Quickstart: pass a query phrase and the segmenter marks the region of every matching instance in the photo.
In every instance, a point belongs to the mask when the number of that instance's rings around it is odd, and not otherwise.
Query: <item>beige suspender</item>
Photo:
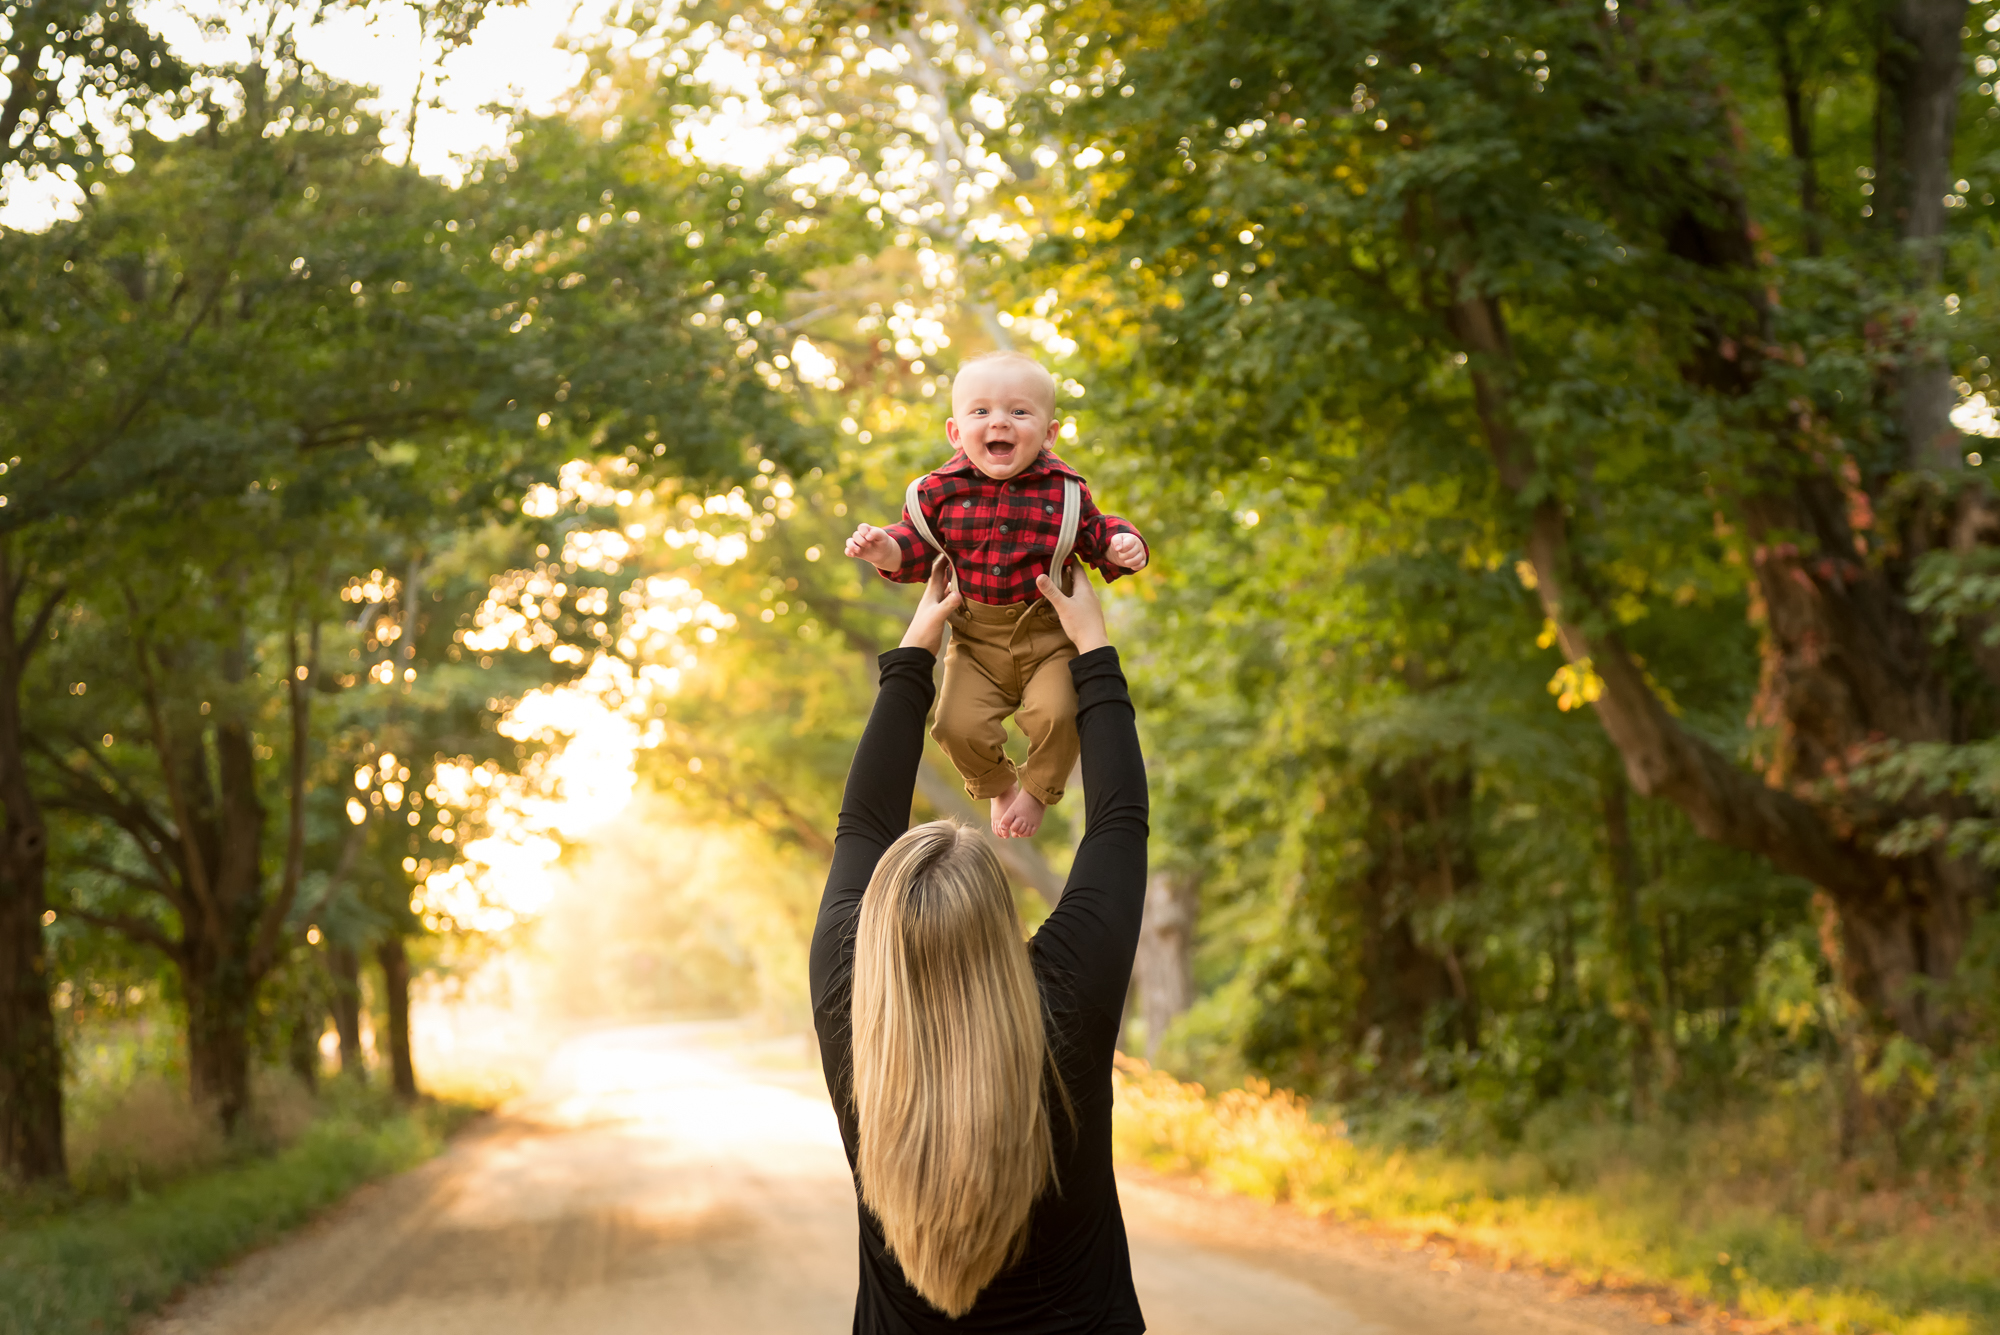
[[[1081,485],[1075,478],[1064,478],[1064,509],[1053,560],[1050,566],[1053,578],[1061,582],[1065,593],[1071,591],[1065,567],[1073,554],[1081,518]],[[922,512],[920,501],[921,477],[911,481],[906,490],[905,511],[917,533],[931,548],[945,556],[952,571],[952,584],[957,585],[956,566]]]
[[[1054,556],[1050,569],[1052,582],[1056,582],[1065,594],[1071,592],[1069,573],[1066,568],[1073,551],[1080,523],[1080,485],[1076,479],[1064,478],[1064,511]]]
[[[951,571],[950,587],[957,588],[958,582],[955,564],[931,528],[922,511],[920,501],[920,486],[923,479],[919,477],[910,482],[906,490],[905,512],[921,538],[934,550],[944,556]]]

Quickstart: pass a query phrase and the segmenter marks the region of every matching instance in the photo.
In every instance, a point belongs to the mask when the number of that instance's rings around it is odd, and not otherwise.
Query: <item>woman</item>
[[[1087,829],[1059,904],[1028,944],[993,849],[974,831],[941,821],[906,831],[944,624],[958,600],[939,566],[899,648],[881,656],[880,690],[850,773],[811,953],[811,986],[824,1070],[860,1198],[860,1284],[853,1327],[858,1335],[908,1335],[928,1331],[1143,1332],[1111,1162],[1111,1067],[1141,921],[1148,831],[1146,780],[1126,684],[1087,577],[1066,597],[1042,578],[1038,583],[1079,652],[1071,665],[1078,701]]]

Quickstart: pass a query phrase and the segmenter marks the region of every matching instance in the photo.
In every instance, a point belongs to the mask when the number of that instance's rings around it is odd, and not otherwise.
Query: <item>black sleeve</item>
[[[1090,1013],[1092,1031],[1115,1040],[1126,999],[1145,898],[1149,805],[1145,765],[1137,737],[1135,714],[1115,649],[1107,646],[1077,657],[1069,664],[1078,697],[1078,729],[1081,743],[1086,829],[1060,901],[1034,937],[1034,948],[1044,977],[1059,990],[1063,1007]]]
[[[880,857],[908,828],[917,769],[922,760],[925,724],[934,696],[934,654],[921,648],[900,648],[881,655],[879,685],[873,709],[850,770],[836,832],[835,848],[810,951],[810,994],[830,1088],[839,1072],[844,1073],[849,1042],[847,1001],[853,937],[862,897]],[[835,1090],[837,1103],[845,1096]]]

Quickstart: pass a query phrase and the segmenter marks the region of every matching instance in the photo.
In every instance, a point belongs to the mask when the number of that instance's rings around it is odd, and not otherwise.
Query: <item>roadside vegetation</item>
[[[187,1096],[184,1074],[144,1065],[83,1092],[70,1145],[74,1181],[70,1191],[40,1190],[0,1197],[0,1333],[7,1335],[114,1335],[209,1272],[296,1227],[370,1180],[410,1168],[440,1151],[447,1137],[483,1110],[471,1102],[431,1100],[405,1105],[388,1090],[337,1079],[310,1095],[286,1072],[268,1072],[257,1090],[259,1115],[226,1138]]]
[[[1841,1156],[1830,1138],[1828,1100],[1803,1092],[1733,1115],[1640,1125],[1552,1107],[1511,1142],[1441,1141],[1379,1122],[1350,1126],[1331,1108],[1257,1081],[1217,1094],[1132,1060],[1120,1069],[1114,1132],[1119,1159],[1304,1212],[1444,1240],[1486,1263],[1546,1267],[1589,1285],[1655,1292],[1662,1312],[1713,1307],[1783,1329],[1796,1322],[1835,1335],[1985,1335],[2000,1330],[2000,1231],[1990,1179],[1967,1182],[1970,1192],[1897,1171],[1897,1165]]]

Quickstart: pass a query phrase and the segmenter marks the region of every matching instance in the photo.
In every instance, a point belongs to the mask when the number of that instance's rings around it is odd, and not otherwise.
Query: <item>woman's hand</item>
[[[935,655],[941,650],[944,627],[949,616],[960,605],[961,596],[951,583],[951,570],[945,558],[941,556],[934,563],[923,597],[898,647],[922,647]]]
[[[1065,595],[1046,574],[1037,577],[1037,589],[1055,610],[1064,630],[1080,654],[1108,645],[1103,610],[1094,589],[1087,566],[1077,563],[1072,593]]]

